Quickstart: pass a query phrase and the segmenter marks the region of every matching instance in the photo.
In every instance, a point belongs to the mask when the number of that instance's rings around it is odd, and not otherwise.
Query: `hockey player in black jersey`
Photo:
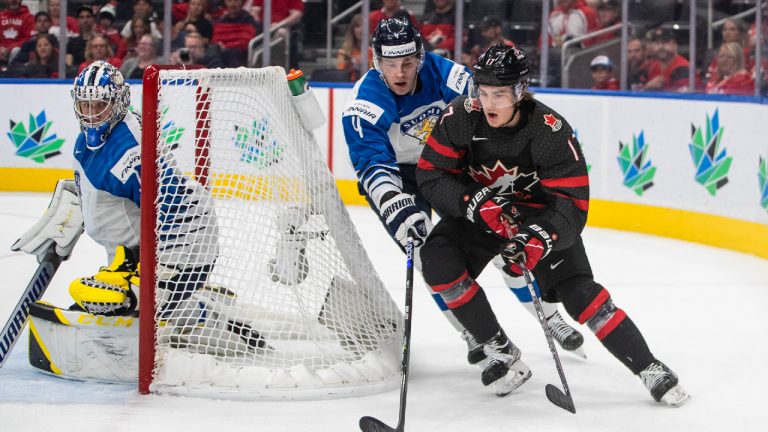
[[[484,348],[489,361],[481,376],[483,384],[492,386],[496,394],[505,395],[523,383],[530,373],[522,364],[520,351],[509,339],[501,328],[482,289],[475,279],[494,256],[501,253],[507,264],[503,270],[517,277],[523,273],[515,263],[522,259],[538,280],[543,300],[562,303],[573,319],[588,326],[607,349],[642,380],[655,400],[673,406],[683,405],[689,396],[678,383],[678,377],[651,353],[641,333],[626,313],[612,302],[609,292],[594,280],[580,234],[586,222],[589,203],[589,181],[583,155],[570,126],[560,114],[534,99],[528,88],[528,59],[521,49],[498,45],[488,49],[478,60],[467,97],[458,97],[444,110],[423,151],[417,167],[418,186],[425,198],[445,215],[431,233],[421,251],[423,275],[427,283],[444,298],[456,317]]]

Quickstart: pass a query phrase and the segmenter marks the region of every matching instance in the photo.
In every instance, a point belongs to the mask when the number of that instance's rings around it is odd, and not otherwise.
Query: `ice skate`
[[[562,317],[559,312],[556,311],[547,321],[551,334],[561,348],[578,356],[585,359],[587,358],[584,352],[583,347],[584,338],[580,332],[568,324]]]
[[[673,407],[680,407],[690,399],[690,395],[679,385],[677,376],[664,364],[655,359],[652,363],[638,374],[646,388],[650,391],[652,396],[655,401],[664,403]]]
[[[506,336],[502,329],[491,340],[483,345],[484,354],[486,355],[488,364],[483,371],[481,377],[482,383],[487,386],[491,386],[492,391],[498,396],[505,396],[526,382],[531,376],[530,368],[521,360],[521,352]]]
[[[462,339],[466,342],[468,351],[467,358],[468,363],[472,365],[476,365],[476,364],[482,368],[485,368],[487,362],[485,361],[487,357],[483,349],[483,345],[478,343],[472,335],[466,330],[464,330],[461,335]]]

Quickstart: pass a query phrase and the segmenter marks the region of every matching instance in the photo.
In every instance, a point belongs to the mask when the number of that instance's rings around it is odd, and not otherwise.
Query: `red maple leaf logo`
[[[554,116],[552,113],[543,115],[544,121],[547,126],[551,127],[553,132],[557,132],[562,126],[562,121]]]

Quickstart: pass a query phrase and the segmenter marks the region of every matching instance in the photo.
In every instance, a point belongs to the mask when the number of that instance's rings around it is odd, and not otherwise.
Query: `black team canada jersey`
[[[462,205],[468,193],[472,193],[484,185],[510,200],[520,211],[523,225],[537,224],[552,234],[554,251],[568,249],[580,234],[586,222],[589,200],[589,184],[586,165],[582,152],[571,127],[558,113],[538,101],[530,100],[520,105],[521,119],[516,127],[491,128],[488,124],[483,113],[473,108],[465,95],[452,101],[444,110],[427,142],[417,166],[417,178],[419,189],[426,199],[444,216],[463,217]]]

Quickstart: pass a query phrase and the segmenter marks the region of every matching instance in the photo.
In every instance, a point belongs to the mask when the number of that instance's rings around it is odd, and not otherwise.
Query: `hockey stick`
[[[545,385],[545,392],[548,399],[557,406],[575,414],[575,405],[565,377],[560,359],[556,350],[549,326],[545,318],[542,306],[539,298],[536,293],[530,272],[526,267],[524,259],[520,259],[517,264],[521,268],[539,319],[539,321],[543,329],[563,387],[564,393],[560,389],[553,385],[549,384]]]
[[[402,345],[403,355],[401,368],[402,376],[399,406],[399,417],[397,427],[393,428],[388,426],[378,419],[368,416],[361,417],[359,423],[360,429],[364,432],[403,432],[404,429],[409,364],[410,344],[412,312],[413,277],[413,255],[414,249],[412,237],[408,237],[405,249],[407,258],[406,289],[403,346]]]
[[[8,321],[0,334],[0,368],[4,365],[11,351],[22,332],[28,316],[30,305],[40,299],[48,286],[59,266],[64,259],[57,254],[55,250],[56,244],[52,243],[43,253],[38,256],[39,265],[28,285],[24,291],[18,303],[14,309]]]

